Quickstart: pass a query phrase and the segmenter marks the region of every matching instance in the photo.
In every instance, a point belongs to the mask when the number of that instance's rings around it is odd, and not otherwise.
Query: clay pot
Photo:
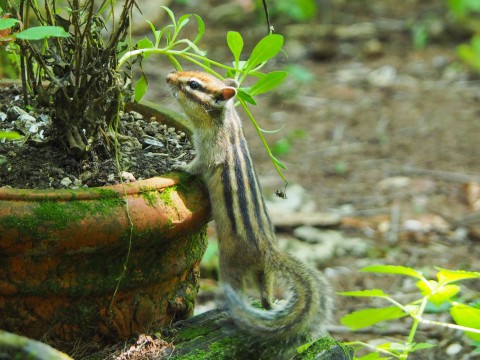
[[[177,172],[165,176],[123,185],[74,190],[32,190],[0,188],[0,328],[37,339],[42,338],[65,340],[84,338],[108,337],[117,340],[191,316],[198,287],[200,260],[206,247],[205,225],[211,216],[207,193],[198,179]],[[171,124],[174,120],[157,109],[148,108],[147,115]]]

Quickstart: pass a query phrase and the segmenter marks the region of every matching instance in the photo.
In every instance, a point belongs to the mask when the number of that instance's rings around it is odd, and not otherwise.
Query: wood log
[[[329,337],[324,337],[305,345],[298,347],[286,344],[273,344],[259,343],[257,340],[235,330],[225,330],[227,321],[226,314],[222,309],[216,309],[176,323],[163,331],[162,338],[174,343],[174,352],[167,357],[172,360],[200,359],[205,360],[282,360],[305,360],[309,359],[328,360],[345,360],[354,358],[352,349]]]

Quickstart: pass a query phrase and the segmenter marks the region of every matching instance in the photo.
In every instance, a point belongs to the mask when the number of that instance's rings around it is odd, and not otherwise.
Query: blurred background
[[[480,86],[480,0],[394,0],[372,1],[340,0],[268,0],[271,22],[276,32],[285,37],[284,52],[269,66],[271,70],[285,70],[290,72],[286,82],[271,94],[260,97],[252,110],[263,129],[280,131],[265,136],[274,153],[287,167],[285,175],[289,183],[285,189],[247,117],[242,114],[246,134],[282,247],[324,271],[336,291],[381,288],[404,304],[419,297],[415,282],[407,277],[381,276],[358,272],[362,267],[373,264],[408,265],[432,277],[436,272],[434,267],[480,271]],[[230,64],[232,58],[226,43],[226,33],[231,30],[240,32],[245,40],[245,58],[259,38],[266,35],[267,27],[261,2],[252,0],[221,1],[184,0],[165,2],[177,14],[198,13],[206,23],[206,33],[200,44],[213,58]],[[373,344],[406,338],[410,324],[408,319],[352,333],[339,323],[340,317],[351,311],[386,303],[338,296],[331,331],[333,337],[344,340],[362,340]],[[435,348],[412,354],[411,359],[479,359],[470,341],[457,331],[430,326],[421,327],[416,340],[437,344]],[[197,313],[213,307],[218,280],[214,226],[210,230],[210,244],[202,268],[202,284]],[[149,82],[148,99],[178,109],[164,82],[165,76],[173,67],[150,60],[143,63]],[[480,289],[478,281],[465,282],[461,297],[465,303],[477,300]],[[431,309],[433,319],[450,321],[448,310]],[[144,1],[145,14],[161,13],[156,3]],[[286,200],[275,196],[276,189],[285,192]]]

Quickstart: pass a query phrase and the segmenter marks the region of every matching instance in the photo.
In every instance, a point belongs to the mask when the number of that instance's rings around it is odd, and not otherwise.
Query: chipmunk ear
[[[223,101],[226,101],[232,98],[236,95],[237,92],[235,88],[233,87],[226,87],[221,90],[221,96]]]
[[[224,78],[224,83],[228,86],[236,88],[238,88],[239,84],[238,83],[235,79],[230,78],[226,78],[225,80]]]

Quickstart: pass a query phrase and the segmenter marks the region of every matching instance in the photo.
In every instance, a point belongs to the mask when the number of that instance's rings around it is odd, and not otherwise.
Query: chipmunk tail
[[[286,299],[282,300],[271,309],[267,310],[252,306],[242,294],[236,291],[228,284],[223,285],[227,302],[227,310],[229,319],[237,329],[264,342],[272,342],[293,343],[326,335],[325,326],[330,316],[331,308],[330,286],[319,272],[308,267],[298,260],[282,252],[273,265],[277,276],[284,278],[289,288],[289,294]]]

